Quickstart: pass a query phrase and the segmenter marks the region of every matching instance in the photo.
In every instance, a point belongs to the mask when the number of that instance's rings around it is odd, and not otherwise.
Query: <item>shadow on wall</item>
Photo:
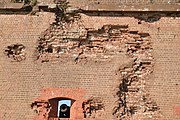
[[[119,11],[121,12],[116,11],[102,12],[94,11],[96,12],[90,12],[87,11],[83,13],[89,16],[97,16],[104,17],[102,16],[107,17],[105,16],[112,17],[135,17],[133,18],[140,20],[138,21],[143,21],[152,23],[160,20],[162,16],[163,17],[180,17],[180,13],[178,12],[162,12],[164,11],[158,12],[148,12],[144,11],[140,12],[131,12],[125,11],[127,12]]]

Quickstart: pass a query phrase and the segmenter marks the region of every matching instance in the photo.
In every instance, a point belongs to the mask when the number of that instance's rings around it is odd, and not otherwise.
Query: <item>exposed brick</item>
[[[60,60],[56,60],[49,62],[43,64],[35,61],[37,55],[36,55],[35,51],[39,37],[50,25],[54,20],[54,14],[40,12],[39,16],[19,15],[0,15],[0,26],[1,30],[0,35],[0,101],[1,104],[0,115],[0,120],[14,120],[18,119],[27,120],[33,120],[35,115],[30,105],[39,98],[46,100],[57,96],[61,97],[63,96],[67,97],[72,96],[77,99],[81,98],[86,99],[90,98],[92,96],[101,97],[105,106],[105,110],[102,114],[102,120],[112,120],[116,119],[112,115],[112,110],[117,99],[116,93],[114,89],[119,85],[120,78],[118,76],[116,71],[128,66],[131,61],[123,52],[119,54],[109,61],[99,62],[89,62],[86,64],[77,64],[66,58],[63,62]],[[153,72],[146,80],[146,84],[145,88],[150,95],[148,96],[156,102],[164,118],[168,120],[179,120],[179,107],[180,99],[179,93],[180,89],[179,84],[180,72],[179,61],[180,57],[179,56],[179,38],[180,28],[179,30],[180,21],[179,17],[162,17],[159,20],[152,23],[141,21],[141,24],[138,24],[139,20],[131,16],[127,17],[124,17],[114,12],[115,16],[108,16],[107,14],[104,16],[90,16],[87,14],[82,14],[82,23],[86,29],[92,28],[96,30],[100,29],[105,25],[128,25],[129,31],[138,31],[144,33],[148,33],[151,38],[153,51],[152,52],[155,63],[153,67]],[[11,62],[3,52],[6,46],[16,43],[20,43],[26,46],[26,59],[21,62]],[[85,95],[80,95],[81,91],[77,92],[72,92],[72,90],[76,90],[81,89],[85,90]],[[54,90],[59,92],[53,97],[50,92]],[[83,115],[78,115],[73,117],[77,119]],[[66,94],[58,91],[67,91]],[[81,111],[79,102],[78,110]],[[44,89],[48,91],[41,92]]]

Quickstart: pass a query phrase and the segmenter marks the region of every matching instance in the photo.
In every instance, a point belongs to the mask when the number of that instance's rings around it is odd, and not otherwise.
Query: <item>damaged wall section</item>
[[[4,51],[5,55],[9,56],[7,57],[10,58],[14,61],[20,62],[21,61],[26,59],[26,58],[25,54],[26,56],[25,51],[25,46],[21,44],[14,44],[7,46]]]
[[[128,16],[120,16],[116,18],[111,16],[101,17],[103,16],[95,17],[90,16],[83,19],[90,27],[94,26],[100,29],[88,29],[80,21],[73,21],[63,25],[61,27],[57,24],[55,25],[41,38],[51,36],[45,40],[42,40],[43,46],[43,50],[39,52],[39,61],[51,61],[54,57],[58,59],[65,59],[65,56],[69,57],[77,63],[101,60],[107,61],[120,53],[125,53],[133,61],[128,67],[128,65],[116,72],[120,80],[118,83],[119,85],[117,95],[119,97],[117,106],[115,109],[114,115],[119,119],[135,119],[139,116],[149,119],[154,116],[158,118],[159,108],[154,101],[150,99],[147,93],[144,89],[144,85],[151,75],[154,61],[144,60],[137,61],[141,57],[137,55],[145,55],[140,52],[143,48],[142,52],[149,51],[147,54],[152,54],[152,45],[149,34],[153,37],[154,44],[153,48],[157,64],[155,69],[157,78],[152,82],[153,91],[150,92],[156,94],[155,98],[161,106],[164,115],[169,119],[176,119],[171,113],[172,106],[179,106],[180,101],[176,99],[179,89],[178,83],[179,77],[177,64],[178,53],[179,48],[178,43],[179,29],[177,25],[179,22],[179,18],[167,18],[166,16],[153,23],[143,22],[137,25],[138,20]],[[0,45],[2,49],[0,55],[2,68],[0,73],[1,75],[1,91],[2,97],[1,101],[2,107],[0,114],[0,119],[4,120],[11,119],[21,119],[32,120],[29,103],[32,103],[32,99],[37,97],[39,94],[39,90],[43,87],[49,88],[54,87],[86,88],[90,93],[86,96],[97,95],[101,92],[99,96],[103,97],[106,105],[108,100],[112,98],[111,93],[107,93],[113,86],[111,79],[114,74],[114,68],[108,63],[108,68],[103,62],[101,66],[94,65],[79,67],[79,65],[57,64],[50,64],[52,63],[42,64],[34,63],[31,56],[36,45],[37,47],[36,40],[39,35],[51,22],[49,13],[47,13],[42,16],[13,16],[1,15],[1,24],[2,28]],[[16,43],[21,43],[26,46],[27,60],[23,62],[23,64],[15,62],[9,62],[3,52],[5,46],[11,46],[11,42]],[[54,36],[63,36],[58,32],[61,31],[65,33],[62,39],[57,38],[58,43],[52,44],[56,40],[47,41]],[[47,104],[42,103],[44,99],[42,99],[34,103],[46,108]],[[60,47],[60,52],[56,52],[56,45]],[[147,29],[148,33],[141,34],[141,31]],[[146,75],[142,75],[142,70],[145,70]],[[81,30],[79,26],[81,26],[83,34],[79,34]],[[111,112],[105,117],[112,116]],[[63,45],[59,41],[63,42],[68,45]],[[144,19],[149,21],[149,16]],[[131,31],[131,26],[136,31]],[[73,35],[77,35],[77,37],[71,38]],[[23,110],[18,106],[23,106]],[[101,86],[98,85],[101,80]],[[38,41],[38,45],[42,41]],[[119,59],[116,61],[124,61]],[[131,97],[133,99],[131,105]],[[146,47],[145,43],[149,44]],[[79,49],[79,52],[74,51]],[[8,49],[6,50],[12,52],[12,51]],[[59,28],[59,31],[55,31]],[[48,99],[52,99],[50,96]],[[112,12],[115,17],[116,15]],[[106,115],[107,108],[105,112]]]
[[[154,59],[152,55],[152,44],[151,39],[148,33],[141,33],[137,31],[129,31],[127,35],[130,38],[126,39],[129,41],[125,41],[125,46],[127,55],[133,61],[129,65],[119,69],[117,73],[117,75],[121,78],[117,93],[117,95],[119,98],[118,102],[117,100],[117,105],[114,109],[113,115],[114,115],[119,119],[149,119],[161,119],[162,117],[159,111],[159,107],[157,105],[154,101],[150,99],[145,88],[147,78],[148,79],[150,79],[150,76],[153,71]]]
[[[152,51],[152,44],[149,37],[150,37],[148,33],[142,33],[138,31],[133,31],[129,30],[129,25],[114,25],[110,24],[102,26],[99,30],[85,28],[79,21],[76,21],[63,25],[62,27],[69,26],[63,29],[64,34],[63,38],[60,41],[58,37],[57,39],[58,42],[54,44],[51,43],[56,41],[43,41],[44,51],[41,53],[50,55],[53,57],[57,55],[58,59],[62,57],[63,55],[68,57],[71,56],[76,63],[84,61],[87,62],[90,60],[105,60],[114,56],[120,53],[125,53],[133,60],[132,64],[123,68],[119,69],[118,75],[122,78],[119,87],[121,91],[118,95],[120,98],[118,106],[115,110],[119,111],[114,113],[115,117],[117,115],[121,118],[127,118],[130,116],[135,119],[138,116],[146,114],[150,118],[157,115],[154,114],[158,113],[159,108],[154,101],[150,99],[143,87],[145,86],[145,79],[149,79],[148,76],[152,73],[153,61],[151,53]],[[7,49],[6,52],[6,56],[10,53],[16,54],[13,50]],[[61,32],[62,28],[60,27],[56,34],[62,37],[62,35],[58,33]],[[56,28],[50,32],[54,35]],[[146,60],[139,59],[143,56],[147,56],[143,58],[148,59]],[[74,39],[70,37],[75,36]],[[58,48],[56,51],[56,44]],[[77,49],[80,52],[76,52]],[[47,58],[51,60],[51,57]],[[66,45],[63,44],[65,41]],[[81,35],[81,30],[83,31]],[[132,97],[134,99],[131,101]],[[7,42],[6,47],[8,43]],[[14,48],[14,46],[11,47]]]
[[[102,98],[98,97],[93,97],[93,96],[83,102],[82,105],[84,116],[84,118],[101,118],[102,116],[102,112],[104,112],[105,108],[105,106],[104,106]]]
[[[145,89],[146,79],[150,79],[149,77],[153,70],[153,65],[154,63],[152,53],[152,46],[151,39],[149,33],[144,33],[142,32],[129,30],[129,25],[113,25],[109,24],[107,25],[103,25],[99,30],[93,29],[87,29],[82,23],[80,19],[72,19],[72,21],[66,21],[62,20],[62,15],[56,13],[56,22],[47,29],[42,35],[39,40],[37,49],[39,54],[37,58],[42,62],[48,62],[54,59],[59,59],[64,60],[67,58],[72,60],[77,63],[86,63],[92,61],[94,62],[99,61],[107,61],[112,59],[112,58],[120,53],[123,53],[130,57],[128,58],[133,60],[132,64],[121,69],[117,73],[121,79],[120,80],[119,87],[117,92],[118,100],[118,104],[115,106],[112,114],[118,119],[129,119],[146,118],[150,118],[154,117],[159,119],[161,116],[159,112],[159,107],[149,97]],[[85,117],[92,112],[85,111]]]
[[[128,25],[105,25],[100,29],[97,30],[93,29],[88,29],[78,20],[68,23],[66,22],[51,26],[42,36],[39,41],[38,49],[39,53],[38,59],[44,62],[50,61],[53,57],[58,59],[62,58],[63,59],[68,58],[72,59],[75,63],[84,63],[92,61],[106,61],[111,59],[120,53],[125,53],[129,58],[133,60],[132,64],[121,69],[117,73],[121,79],[119,85],[119,91],[116,93],[119,98],[117,106],[114,108],[113,115],[120,119],[126,119],[130,118],[134,119],[141,118],[150,118],[154,117],[159,119],[160,117],[159,108],[154,101],[151,100],[146,92],[145,87],[145,83],[148,78],[153,71],[153,65],[154,63],[152,54],[152,45],[151,40],[149,33],[145,33],[137,31],[130,31]]]

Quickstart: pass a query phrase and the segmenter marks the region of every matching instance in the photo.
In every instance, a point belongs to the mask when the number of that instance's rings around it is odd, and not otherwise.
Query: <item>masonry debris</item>
[[[87,29],[79,20],[72,22],[68,23],[66,22],[62,24],[54,26],[52,26],[43,33],[42,37],[40,37],[38,47],[37,47],[39,55],[38,54],[38,59],[42,61],[49,61],[54,58],[70,58],[76,62],[77,63],[82,62],[86,63],[88,61],[96,61],[100,60],[102,61],[106,61],[112,58],[119,53],[128,51],[128,53],[132,52],[136,52],[139,46],[140,48],[141,44],[145,45],[148,44],[145,37],[149,34],[141,33],[137,32],[139,31],[129,31],[128,29],[128,25],[105,25],[100,29],[97,30],[93,29]],[[141,46],[145,48],[142,49],[146,49],[146,46]],[[125,47],[129,45],[131,47]]]
[[[153,71],[153,62],[154,64],[152,53],[152,44],[150,40],[150,37],[148,33],[143,33],[136,31],[131,31],[127,32],[131,34],[128,35],[128,41],[125,41],[125,45],[127,56],[134,60],[131,64],[118,71],[117,74],[121,78],[117,93],[117,95],[119,99],[117,100],[117,104],[114,108],[113,113],[119,120],[126,119],[135,119],[135,120],[140,118],[149,119],[151,118],[160,119],[161,115],[159,112],[159,108],[154,101],[151,100],[148,95],[145,89],[146,80],[147,80],[150,75]]]
[[[21,44],[13,44],[11,45],[6,47],[4,53],[5,51],[5,55],[7,55],[7,56],[15,61],[19,62],[26,59],[26,58],[25,54],[26,56],[25,51],[25,46]]]
[[[40,120],[38,119],[48,120],[49,114],[51,108],[49,102],[45,101],[35,101],[35,102],[31,104],[31,108],[38,114],[38,118],[36,119]]]
[[[39,44],[37,47],[38,53],[39,51],[38,59],[40,59],[43,61],[41,62],[48,61],[53,58],[53,57],[58,58],[64,54],[64,56],[68,56],[67,54],[71,51],[78,47],[80,43],[80,39],[86,38],[87,33],[86,32],[85,27],[81,24],[80,19],[80,15],[74,9],[73,11],[66,9],[69,8],[68,3],[69,2],[62,1],[58,1],[57,3],[58,9],[56,13],[56,16],[55,23],[52,24],[42,35],[39,40]],[[81,51],[79,50],[78,49],[74,55],[73,53],[73,56],[77,57],[79,52],[80,55]]]
[[[96,118],[101,117],[101,115],[105,108],[103,102],[102,98],[98,97],[90,97],[90,98],[83,102],[82,106],[84,115],[84,118]]]
[[[37,59],[43,62],[48,62],[57,58],[59,59],[64,58],[62,59],[70,58],[77,63],[81,62],[82,63],[87,63],[87,61],[100,61],[98,60],[106,61],[112,58],[116,55],[121,52],[126,52],[130,54],[134,53],[135,56],[140,53],[145,51],[149,51],[151,47],[148,40],[146,40],[149,34],[145,33],[141,33],[137,31],[131,31],[128,29],[128,25],[110,25],[112,24],[102,26],[102,28],[97,30],[92,28],[85,28],[81,21],[78,9],[68,10],[70,8],[69,4],[65,0],[61,1],[57,0],[55,3],[57,4],[58,8],[56,15],[55,23],[50,26],[42,35],[39,39],[37,48],[38,54]],[[145,55],[149,53],[147,53],[142,55]]]

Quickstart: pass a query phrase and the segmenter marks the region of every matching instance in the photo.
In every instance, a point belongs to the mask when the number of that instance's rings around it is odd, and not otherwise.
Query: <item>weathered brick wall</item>
[[[45,13],[39,16],[7,15],[0,15],[0,26],[1,30],[0,37],[0,78],[0,98],[0,107],[1,105],[0,116],[0,120],[14,120],[19,119],[28,120],[32,120],[34,115],[35,115],[30,106],[33,101],[41,95],[41,90],[48,88],[81,88],[85,90],[86,99],[92,96],[102,97],[105,105],[105,111],[102,118],[104,120],[109,120],[113,119],[112,112],[116,98],[114,91],[114,87],[119,84],[117,78],[115,78],[115,71],[121,66],[128,63],[127,57],[122,53],[110,62],[87,63],[86,65],[80,64],[76,64],[71,61],[63,62],[59,61],[55,61],[44,63],[40,63],[36,61],[34,56],[35,48],[37,45],[37,40],[40,34],[48,28],[50,23],[52,23],[54,17],[53,14]],[[146,87],[151,96],[157,103],[160,106],[162,113],[167,120],[179,120],[178,109],[174,110],[174,107],[180,106],[179,85],[179,81],[180,75],[178,74],[179,70],[179,37],[180,39],[179,31],[180,22],[179,18],[162,18],[158,21],[153,23],[142,22],[138,25],[138,20],[131,17],[103,17],[82,15],[82,21],[86,28],[101,28],[104,24],[129,25],[129,29],[138,31],[146,32],[150,34],[153,45],[153,54],[155,61],[153,76],[147,82]],[[26,60],[19,62],[13,62],[2,52],[6,46],[13,44],[14,43],[20,43],[26,46]]]
[[[173,108],[180,105],[180,100],[179,89],[180,91],[179,82],[180,75],[179,72],[180,71],[179,64],[179,55],[180,33],[179,35],[180,30],[179,28],[180,24],[180,20],[179,18],[173,19],[175,18],[162,18],[162,20],[161,20],[154,24],[154,25],[159,27],[161,29],[153,34],[154,42],[154,58],[155,56],[156,63],[154,67],[154,77],[153,82],[149,81],[149,89],[151,94],[156,100],[162,108],[162,112],[166,117],[166,119],[173,119],[171,120],[179,119],[180,117],[176,115],[175,114]]]
[[[31,104],[30,101],[32,99],[31,95],[32,96],[30,91],[38,89],[35,85],[33,88],[28,85],[32,84],[33,86],[33,83],[37,81],[35,79],[39,76],[35,75],[33,75],[33,71],[37,71],[33,67],[37,65],[31,64],[33,61],[32,56],[33,58],[33,53],[36,42],[41,32],[43,32],[52,21],[54,21],[54,14],[46,13],[44,13],[39,16],[9,15],[0,15],[0,22],[1,20],[0,26],[1,30],[0,34],[0,44],[1,48],[0,57],[0,94],[1,98],[0,99],[1,103],[0,118],[1,120],[5,120],[14,119],[12,120],[21,119],[28,119],[30,115],[31,111],[29,108]],[[27,55],[26,56],[26,62],[19,63],[15,62],[11,62],[11,60],[4,54],[4,50],[6,46],[16,43],[21,43],[26,46]]]
[[[115,70],[122,64],[127,62],[126,57],[122,54],[119,59],[123,61],[116,61],[112,63],[103,63],[101,64],[97,63],[93,65],[89,64],[84,66],[75,64],[70,62],[66,63],[46,63],[44,64],[40,63],[36,63],[34,56],[35,49],[38,36],[42,32],[48,27],[52,20],[51,17],[53,16],[46,14],[42,14],[44,15],[39,17],[33,16],[6,16],[8,15],[1,16],[2,22],[1,26],[4,33],[1,38],[1,70],[0,74],[1,78],[1,108],[0,116],[2,120],[13,119],[22,119],[31,120],[35,113],[32,111],[30,106],[34,99],[38,98],[41,94],[41,89],[46,88],[83,88],[86,92],[86,98],[93,96],[98,96],[102,97],[107,108],[106,113],[107,114],[106,118],[111,119],[111,109],[116,99],[113,96],[113,87],[118,83],[114,78]],[[3,53],[4,48],[13,43],[22,43],[26,48],[26,60],[21,62],[13,62]],[[5,22],[6,24],[2,23]]]
[[[180,42],[179,40],[180,36],[179,31],[180,33],[179,25],[180,27],[180,19],[178,18],[168,17],[164,17],[159,20],[159,21],[152,23],[142,22],[142,24],[138,24],[138,20],[133,18],[132,16],[131,18],[125,17],[101,17],[95,16],[93,17],[83,16],[84,22],[88,28],[96,27],[97,29],[104,24],[119,24],[121,25],[128,24],[132,30],[137,30],[145,32],[150,33],[151,38],[153,43],[153,54],[155,61],[153,76],[154,77],[147,81],[147,89],[152,97],[157,103],[160,107],[163,115],[164,115],[167,120],[174,120],[179,119],[179,116],[174,114],[174,107],[180,105],[179,97],[179,77],[180,79],[179,70],[179,47],[178,47]],[[175,110],[176,112],[179,110]]]

